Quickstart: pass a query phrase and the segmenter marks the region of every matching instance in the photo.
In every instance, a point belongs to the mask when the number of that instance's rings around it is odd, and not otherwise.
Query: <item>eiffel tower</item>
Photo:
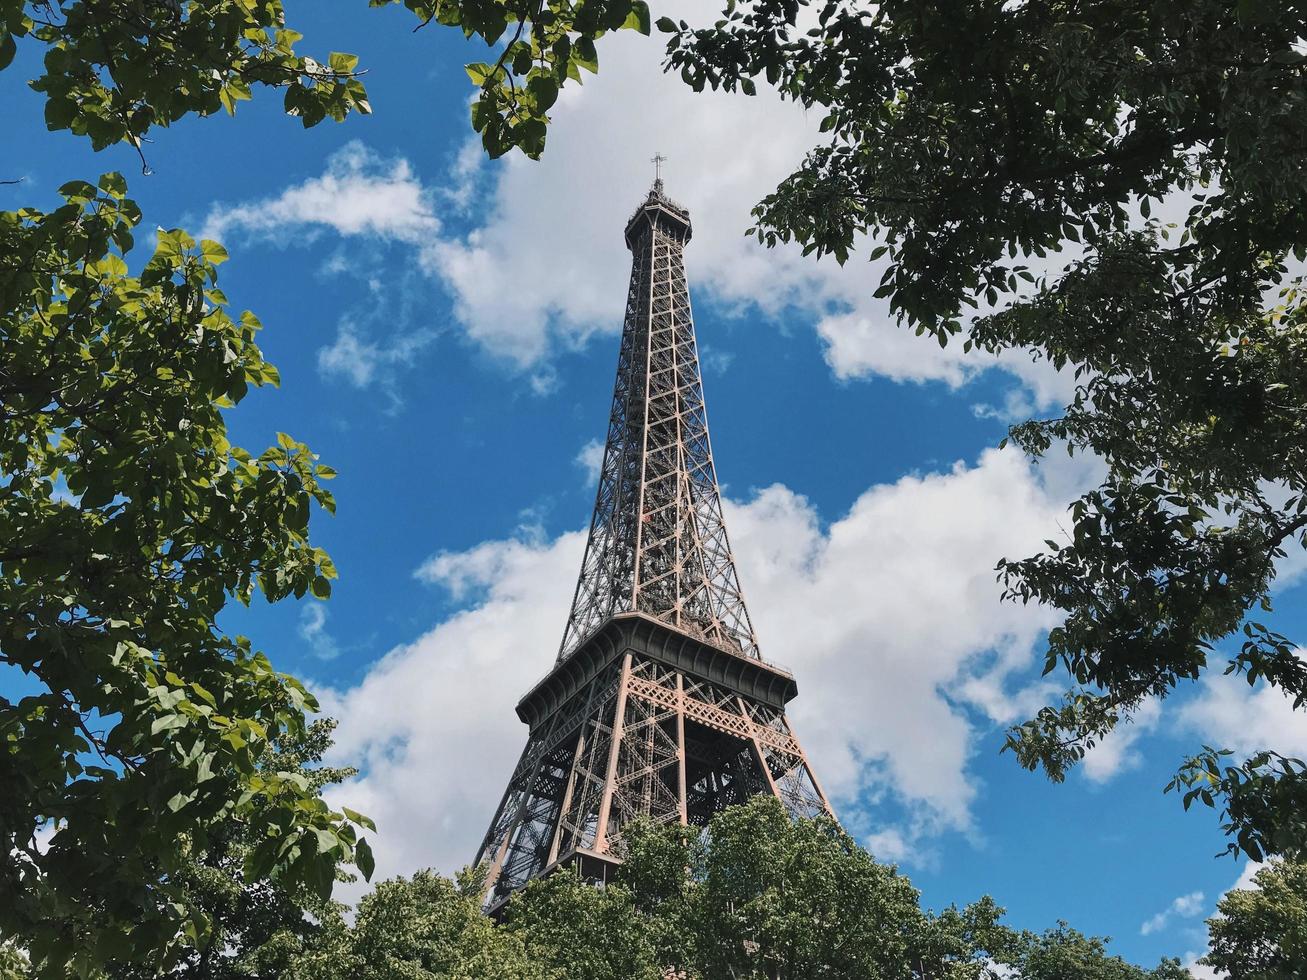
[[[723,518],[708,431],[683,254],[692,232],[688,211],[665,196],[661,174],[624,229],[633,261],[610,418],[596,502],[575,595],[556,664],[518,703],[517,716],[530,727],[528,740],[475,860],[487,867],[487,908],[493,912],[530,879],[561,865],[577,865],[583,877],[604,882],[620,859],[622,829],[636,817],[701,826],[722,809],[759,794],[775,794],[793,816],[834,815],[784,712],[798,691],[791,673],[762,659],[740,588]]]

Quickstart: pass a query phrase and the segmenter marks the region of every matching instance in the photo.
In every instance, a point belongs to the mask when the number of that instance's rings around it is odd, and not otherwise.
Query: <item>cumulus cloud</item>
[[[279,195],[259,201],[237,204],[217,204],[211,209],[200,236],[219,240],[234,237],[265,238],[289,245],[329,228],[340,235],[365,235],[420,244],[437,234],[441,227],[431,205],[431,196],[422,186],[406,159],[387,161],[358,141],[352,141],[328,158],[324,173],[284,189]]]
[[[809,501],[783,486],[771,486],[744,502],[727,502],[727,521],[764,655],[795,670],[801,689],[790,716],[843,820],[888,859],[920,855],[934,833],[972,830],[971,807],[979,786],[970,760],[977,731],[1013,714],[1025,694],[1015,676],[1027,663],[1050,616],[1037,609],[1000,604],[992,569],[997,556],[1036,549],[1059,509],[1028,466],[1013,453],[986,452],[976,463],[869,488],[844,516],[826,527]],[[538,536],[485,542],[467,551],[437,554],[418,571],[418,577],[448,591],[463,609],[379,661],[357,686],[327,694],[324,709],[341,720],[336,752],[364,770],[358,779],[333,791],[333,800],[373,815],[381,828],[377,843],[379,874],[390,874],[430,865],[449,870],[471,859],[527,734],[512,712],[516,701],[552,664],[580,561],[584,535],[578,531],[551,540]],[[899,823],[884,820],[876,802],[894,806]]]
[[[791,712],[811,755],[821,760],[821,777],[832,795],[849,802],[889,793],[916,813],[909,830],[970,829],[970,808],[977,786],[967,769],[977,721],[956,702],[972,705],[989,722],[1007,721],[1020,709],[1003,681],[1029,662],[1032,646],[1053,620],[1045,610],[1001,604],[992,569],[998,556],[1036,551],[1060,511],[1017,455],[990,451],[973,467],[958,465],[944,473],[909,477],[865,491],[845,516],[823,530],[810,503],[782,486],[769,487],[747,505],[729,508],[728,521],[764,654],[794,667],[801,687]]]
[[[1178,897],[1164,910],[1154,915],[1142,924],[1140,930],[1141,935],[1150,935],[1163,929],[1175,918],[1193,918],[1202,915],[1204,908],[1204,894],[1200,890]]]
[[[356,687],[320,696],[326,713],[342,720],[336,735],[335,755],[363,768],[362,777],[331,792],[332,803],[348,805],[372,816],[381,828],[375,840],[379,874],[385,876],[431,866],[450,872],[471,860],[527,734],[513,712],[516,701],[553,662],[581,556],[583,537],[578,531],[549,542],[511,540],[488,542],[466,552],[441,555],[424,565],[420,577],[471,601],[471,605],[380,660]]]
[[[768,249],[745,235],[752,207],[787,175],[818,140],[818,117],[764,89],[754,98],[722,93],[696,93],[661,69],[661,44],[621,31],[604,41],[602,71],[583,86],[567,86],[554,109],[548,151],[538,163],[514,154],[492,165],[484,163],[474,142],[466,143],[446,172],[420,180],[408,160],[385,160],[356,142],[329,160],[325,172],[264,201],[215,207],[208,224],[211,233],[242,232],[290,243],[328,228],[343,236],[376,236],[411,243],[416,264],[449,292],[459,329],[474,343],[547,390],[551,360],[596,336],[620,331],[629,261],[621,229],[648,186],[655,150],[668,156],[667,190],[692,210],[695,231],[686,257],[695,298],[727,312],[759,311],[786,326],[813,329],[822,339],[830,369],[841,380],[877,375],[908,381],[938,381],[956,387],[987,368],[1001,367],[1026,393],[1022,402],[1040,407],[1065,398],[1072,386],[1065,376],[1021,354],[996,358],[951,343],[945,350],[895,325],[885,301],[871,298],[885,264],[856,257],[845,266],[804,257],[792,245]],[[443,230],[432,201],[448,212],[476,217],[468,231]],[[675,0],[666,13],[693,19],[704,14],[687,0]],[[729,353],[704,357],[708,370],[726,369]]]
[[[1295,710],[1291,699],[1276,688],[1263,684],[1251,688],[1241,677],[1209,673],[1202,682],[1199,695],[1176,711],[1177,725],[1181,731],[1192,733],[1206,741],[1246,755],[1270,747],[1291,756],[1307,757],[1307,710]],[[1298,658],[1307,659],[1307,651],[1301,648],[1297,652]]]
[[[1082,768],[1085,775],[1091,782],[1102,784],[1119,774],[1140,767],[1144,757],[1136,744],[1142,736],[1156,729],[1162,713],[1161,702],[1155,699],[1150,699],[1142,704],[1133,714],[1087,752],[1082,761]]]

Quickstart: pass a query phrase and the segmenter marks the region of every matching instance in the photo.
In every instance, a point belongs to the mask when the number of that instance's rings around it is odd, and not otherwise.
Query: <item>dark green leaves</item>
[[[552,0],[531,9],[499,0],[477,0],[456,4],[438,0],[402,0],[425,25],[432,22],[461,29],[467,37],[477,36],[489,46],[496,46],[507,33],[507,42],[495,62],[477,62],[466,65],[467,75],[479,91],[471,107],[471,121],[490,157],[498,157],[516,148],[535,160],[543,153],[549,112],[564,85],[582,82],[582,71],[598,72],[599,63],[595,41],[612,30],[634,30],[646,35],[650,33],[650,14],[645,0],[595,0],[582,4]],[[401,0],[371,0],[372,6],[384,6]]]
[[[97,186],[76,180],[63,186],[65,204],[53,211],[0,212],[0,464],[7,481],[0,514],[0,663],[26,674],[39,693],[0,708],[0,849],[14,857],[0,874],[0,934],[19,936],[44,977],[90,974],[107,961],[141,961],[162,969],[208,938],[212,922],[179,882],[190,861],[242,829],[257,836],[246,865],[250,873],[322,895],[362,844],[353,822],[327,809],[309,776],[266,765],[277,744],[302,737],[315,702],[296,680],[276,672],[246,638],[226,635],[215,623],[226,602],[325,592],[335,566],[307,537],[311,509],[333,505],[314,454],[288,435],[256,457],[227,441],[224,409],[277,377],[255,344],[256,318],[231,318],[215,285],[222,246],[167,229],[138,277],[129,275],[125,259],[139,215],[119,174],[106,174]]]
[[[1046,669],[1065,673],[1073,685],[1065,700],[1012,730],[1007,746],[1023,764],[1060,779],[1084,752],[1151,698],[1164,698],[1221,656],[1253,683],[1274,685],[1299,707],[1307,703],[1307,663],[1292,642],[1255,633],[1236,656],[1222,650],[1246,619],[1269,608],[1276,562],[1307,542],[1307,306],[1287,259],[1307,253],[1307,188],[1301,178],[1301,134],[1307,130],[1307,79],[1301,71],[1307,20],[1300,5],[1203,0],[1177,5],[1098,0],[1073,5],[903,2],[876,5],[751,0],[728,4],[719,23],[699,30],[663,18],[658,28],[671,34],[668,65],[693,87],[747,92],[763,78],[785,97],[821,111],[822,141],[754,212],[755,234],[767,245],[796,241],[806,254],[845,261],[858,246],[887,265],[872,294],[919,334],[996,354],[1017,351],[1046,362],[1077,387],[1064,410],[1012,427],[1009,440],[1035,459],[1059,446],[1103,460],[1103,485],[1074,504],[1069,539],[1044,554],[998,565],[1008,599],[1052,605],[1066,617],[1049,635]],[[1259,807],[1246,787],[1266,784],[1220,769],[1209,795],[1250,801],[1231,829],[1259,855],[1289,815],[1273,812],[1293,799],[1283,770]],[[972,316],[982,302],[996,312]]]
[[[280,0],[258,3],[247,0],[193,0],[185,4],[163,2],[140,5],[122,0],[91,4],[71,0],[48,5],[9,0],[0,7],[0,70],[13,59],[16,37],[45,45],[44,71],[31,84],[46,95],[46,126],[88,137],[96,150],[124,140],[139,148],[151,128],[170,125],[189,114],[235,113],[238,103],[252,98],[255,85],[286,89],[285,109],[309,127],[326,118],[341,120],[351,111],[370,112],[355,55],[332,53],[325,64],[295,52],[301,35],[285,27],[285,13]]]

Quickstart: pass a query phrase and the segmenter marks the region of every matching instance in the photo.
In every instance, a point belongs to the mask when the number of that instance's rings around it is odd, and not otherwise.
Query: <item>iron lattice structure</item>
[[[595,508],[578,583],[556,665],[518,704],[517,713],[531,728],[528,740],[476,859],[487,866],[488,907],[495,908],[529,879],[564,863],[578,864],[585,875],[603,880],[620,857],[621,829],[637,816],[702,826],[717,812],[757,794],[774,794],[793,816],[834,815],[784,712],[798,690],[790,673],[763,660],[743,599],[725,527],[712,456],[683,257],[692,230],[688,212],[665,196],[659,179],[625,228],[633,263],[607,438]]]

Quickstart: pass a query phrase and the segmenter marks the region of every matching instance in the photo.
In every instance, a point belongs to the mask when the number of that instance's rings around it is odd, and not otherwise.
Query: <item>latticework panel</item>
[[[832,813],[783,712],[649,658],[627,653],[566,703],[531,736],[477,859],[489,864],[490,900],[492,904],[557,862],[579,852],[601,855],[620,853],[622,830],[638,817],[702,826],[724,809],[760,794],[776,795],[793,817]]]
[[[710,444],[693,321],[683,261],[683,249],[689,234],[689,216],[655,192],[627,229],[633,264],[605,451],[592,522],[574,600],[558,658],[565,658],[616,612],[641,611],[712,645],[757,657],[758,652],[727,537]]]

